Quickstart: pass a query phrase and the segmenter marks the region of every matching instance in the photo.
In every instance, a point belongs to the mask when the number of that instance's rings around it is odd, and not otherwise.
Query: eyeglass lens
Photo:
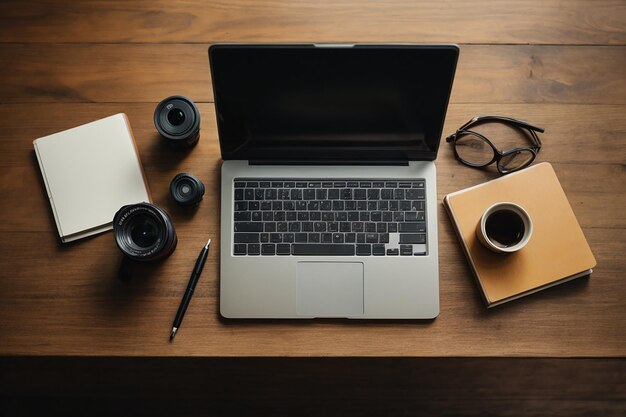
[[[516,150],[506,153],[498,162],[499,169],[503,172],[513,171],[524,167],[531,163],[534,158],[534,154],[530,150],[526,149],[522,149],[520,150]]]
[[[465,163],[476,166],[485,166],[492,162],[495,154],[493,148],[481,137],[468,132],[468,133],[458,137],[455,142],[455,149],[460,159]]]

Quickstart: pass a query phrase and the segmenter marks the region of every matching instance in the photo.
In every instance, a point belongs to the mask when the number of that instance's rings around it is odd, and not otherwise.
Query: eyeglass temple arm
[[[542,146],[541,142],[535,132],[545,133],[543,128],[529,124],[528,122],[521,120],[503,116],[483,115],[481,116],[476,116],[463,125],[453,134],[446,138],[446,142],[452,142],[458,134],[460,132],[474,125],[490,121],[499,121],[511,124],[520,127],[528,129],[534,142],[536,142],[538,149]]]

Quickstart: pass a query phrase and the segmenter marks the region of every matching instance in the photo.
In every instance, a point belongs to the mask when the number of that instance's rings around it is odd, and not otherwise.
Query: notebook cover
[[[444,202],[488,306],[499,304],[579,276],[583,276],[597,264],[552,166],[548,163],[541,163],[523,170],[446,196]],[[512,202],[524,207],[532,219],[534,228],[532,238],[525,247],[511,254],[496,254],[484,247],[478,240],[475,231],[483,212],[494,203],[503,201]]]
[[[48,136],[36,139],[33,143],[59,234],[63,242],[68,242],[112,229],[112,220],[115,213],[123,205],[141,202],[151,202],[151,198],[130,125],[125,114],[121,113]]]

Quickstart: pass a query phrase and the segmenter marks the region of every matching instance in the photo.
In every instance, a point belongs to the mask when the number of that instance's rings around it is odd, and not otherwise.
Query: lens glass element
[[[167,118],[169,122],[170,123],[174,126],[178,126],[182,124],[185,120],[185,115],[183,111],[179,108],[172,108],[168,113]]]
[[[152,217],[146,217],[136,219],[130,226],[130,236],[133,242],[138,246],[143,248],[147,248],[153,245],[157,242],[159,235],[159,231],[158,226]]]
[[[455,142],[455,148],[458,155],[463,161],[471,165],[478,166],[485,166],[492,162],[495,154],[493,148],[483,139],[479,136],[470,133],[459,137]]]
[[[517,149],[507,153],[502,157],[498,163],[500,170],[504,172],[512,171],[520,169],[530,164],[534,159],[535,155],[531,150],[527,149]]]

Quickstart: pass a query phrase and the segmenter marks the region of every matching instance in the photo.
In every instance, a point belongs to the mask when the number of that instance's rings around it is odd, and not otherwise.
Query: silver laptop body
[[[431,319],[439,314],[437,210],[436,171],[434,166],[458,56],[458,47],[449,45],[219,45],[209,47],[218,129],[223,160],[221,184],[220,313],[227,318],[312,318],[333,317],[359,319]]]

